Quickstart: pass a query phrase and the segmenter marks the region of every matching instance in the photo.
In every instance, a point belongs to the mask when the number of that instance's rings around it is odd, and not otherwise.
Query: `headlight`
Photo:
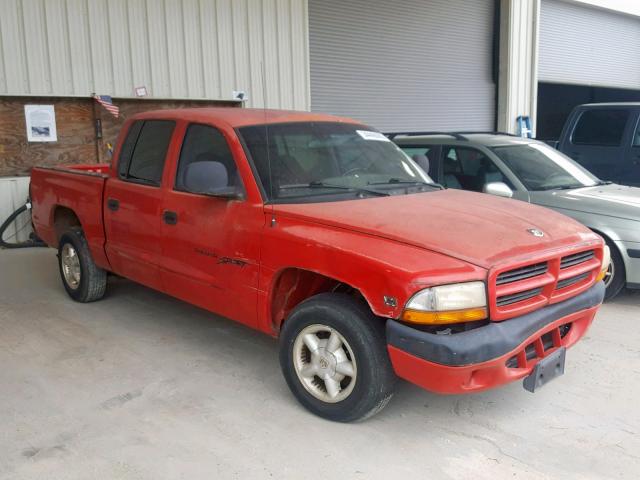
[[[611,262],[611,258],[610,249],[606,244],[603,250],[603,260],[601,269],[595,281],[600,281],[604,279],[609,268]]]
[[[433,287],[422,290],[414,295],[406,305],[402,315],[402,321],[421,324],[447,324],[481,320],[487,318],[487,306],[485,284],[479,280],[474,282],[460,283]]]

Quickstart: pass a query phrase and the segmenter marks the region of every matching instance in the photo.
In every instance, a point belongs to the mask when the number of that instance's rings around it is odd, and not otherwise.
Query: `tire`
[[[107,272],[96,265],[90,253],[87,242],[82,231],[78,226],[66,231],[62,236],[59,243],[58,256],[59,270],[64,287],[70,297],[75,301],[85,303],[92,302],[100,299],[104,296],[106,289]]]
[[[374,415],[382,409],[392,397],[396,380],[387,351],[383,322],[372,314],[368,307],[349,295],[337,293],[323,293],[310,298],[296,307],[284,322],[280,337],[280,361],[283,374],[290,389],[299,402],[311,412],[325,419],[341,422],[361,421]],[[316,349],[312,350],[307,343],[315,343]]]
[[[611,300],[619,294],[626,285],[626,272],[624,262],[620,253],[614,243],[607,238],[604,238],[605,242],[609,246],[611,254],[611,266],[604,281],[606,286],[605,297],[605,301]]]

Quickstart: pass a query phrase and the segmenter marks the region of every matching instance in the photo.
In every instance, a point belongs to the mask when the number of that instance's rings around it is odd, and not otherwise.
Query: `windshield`
[[[600,183],[599,179],[565,155],[549,146],[542,144],[533,143],[528,144],[492,147],[493,151],[506,165],[528,190],[533,191],[576,188],[596,185]]]
[[[313,197],[318,200],[336,200],[352,198],[356,195],[371,196],[416,192],[416,187],[430,191],[438,188],[422,169],[385,136],[365,126],[345,123],[321,122],[300,122],[296,123],[260,125],[240,128],[239,132],[253,161],[268,200],[295,201],[299,199]]]

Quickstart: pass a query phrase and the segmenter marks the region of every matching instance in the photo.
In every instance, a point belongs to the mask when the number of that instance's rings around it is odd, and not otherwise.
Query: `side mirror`
[[[195,193],[218,197],[233,199],[242,198],[242,194],[235,185],[228,185],[229,181],[229,176],[226,166],[220,162],[214,161],[198,161],[188,165],[185,173],[184,188],[191,193]]]
[[[484,185],[483,192],[497,196],[508,198],[513,198],[513,192],[511,188],[503,182],[492,182]]]

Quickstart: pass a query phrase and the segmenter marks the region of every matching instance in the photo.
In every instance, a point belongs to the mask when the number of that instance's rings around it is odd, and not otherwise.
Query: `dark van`
[[[572,158],[601,179],[625,185],[640,186],[640,102],[632,103],[605,103],[580,105],[573,110],[564,126],[558,145],[559,150]]]

